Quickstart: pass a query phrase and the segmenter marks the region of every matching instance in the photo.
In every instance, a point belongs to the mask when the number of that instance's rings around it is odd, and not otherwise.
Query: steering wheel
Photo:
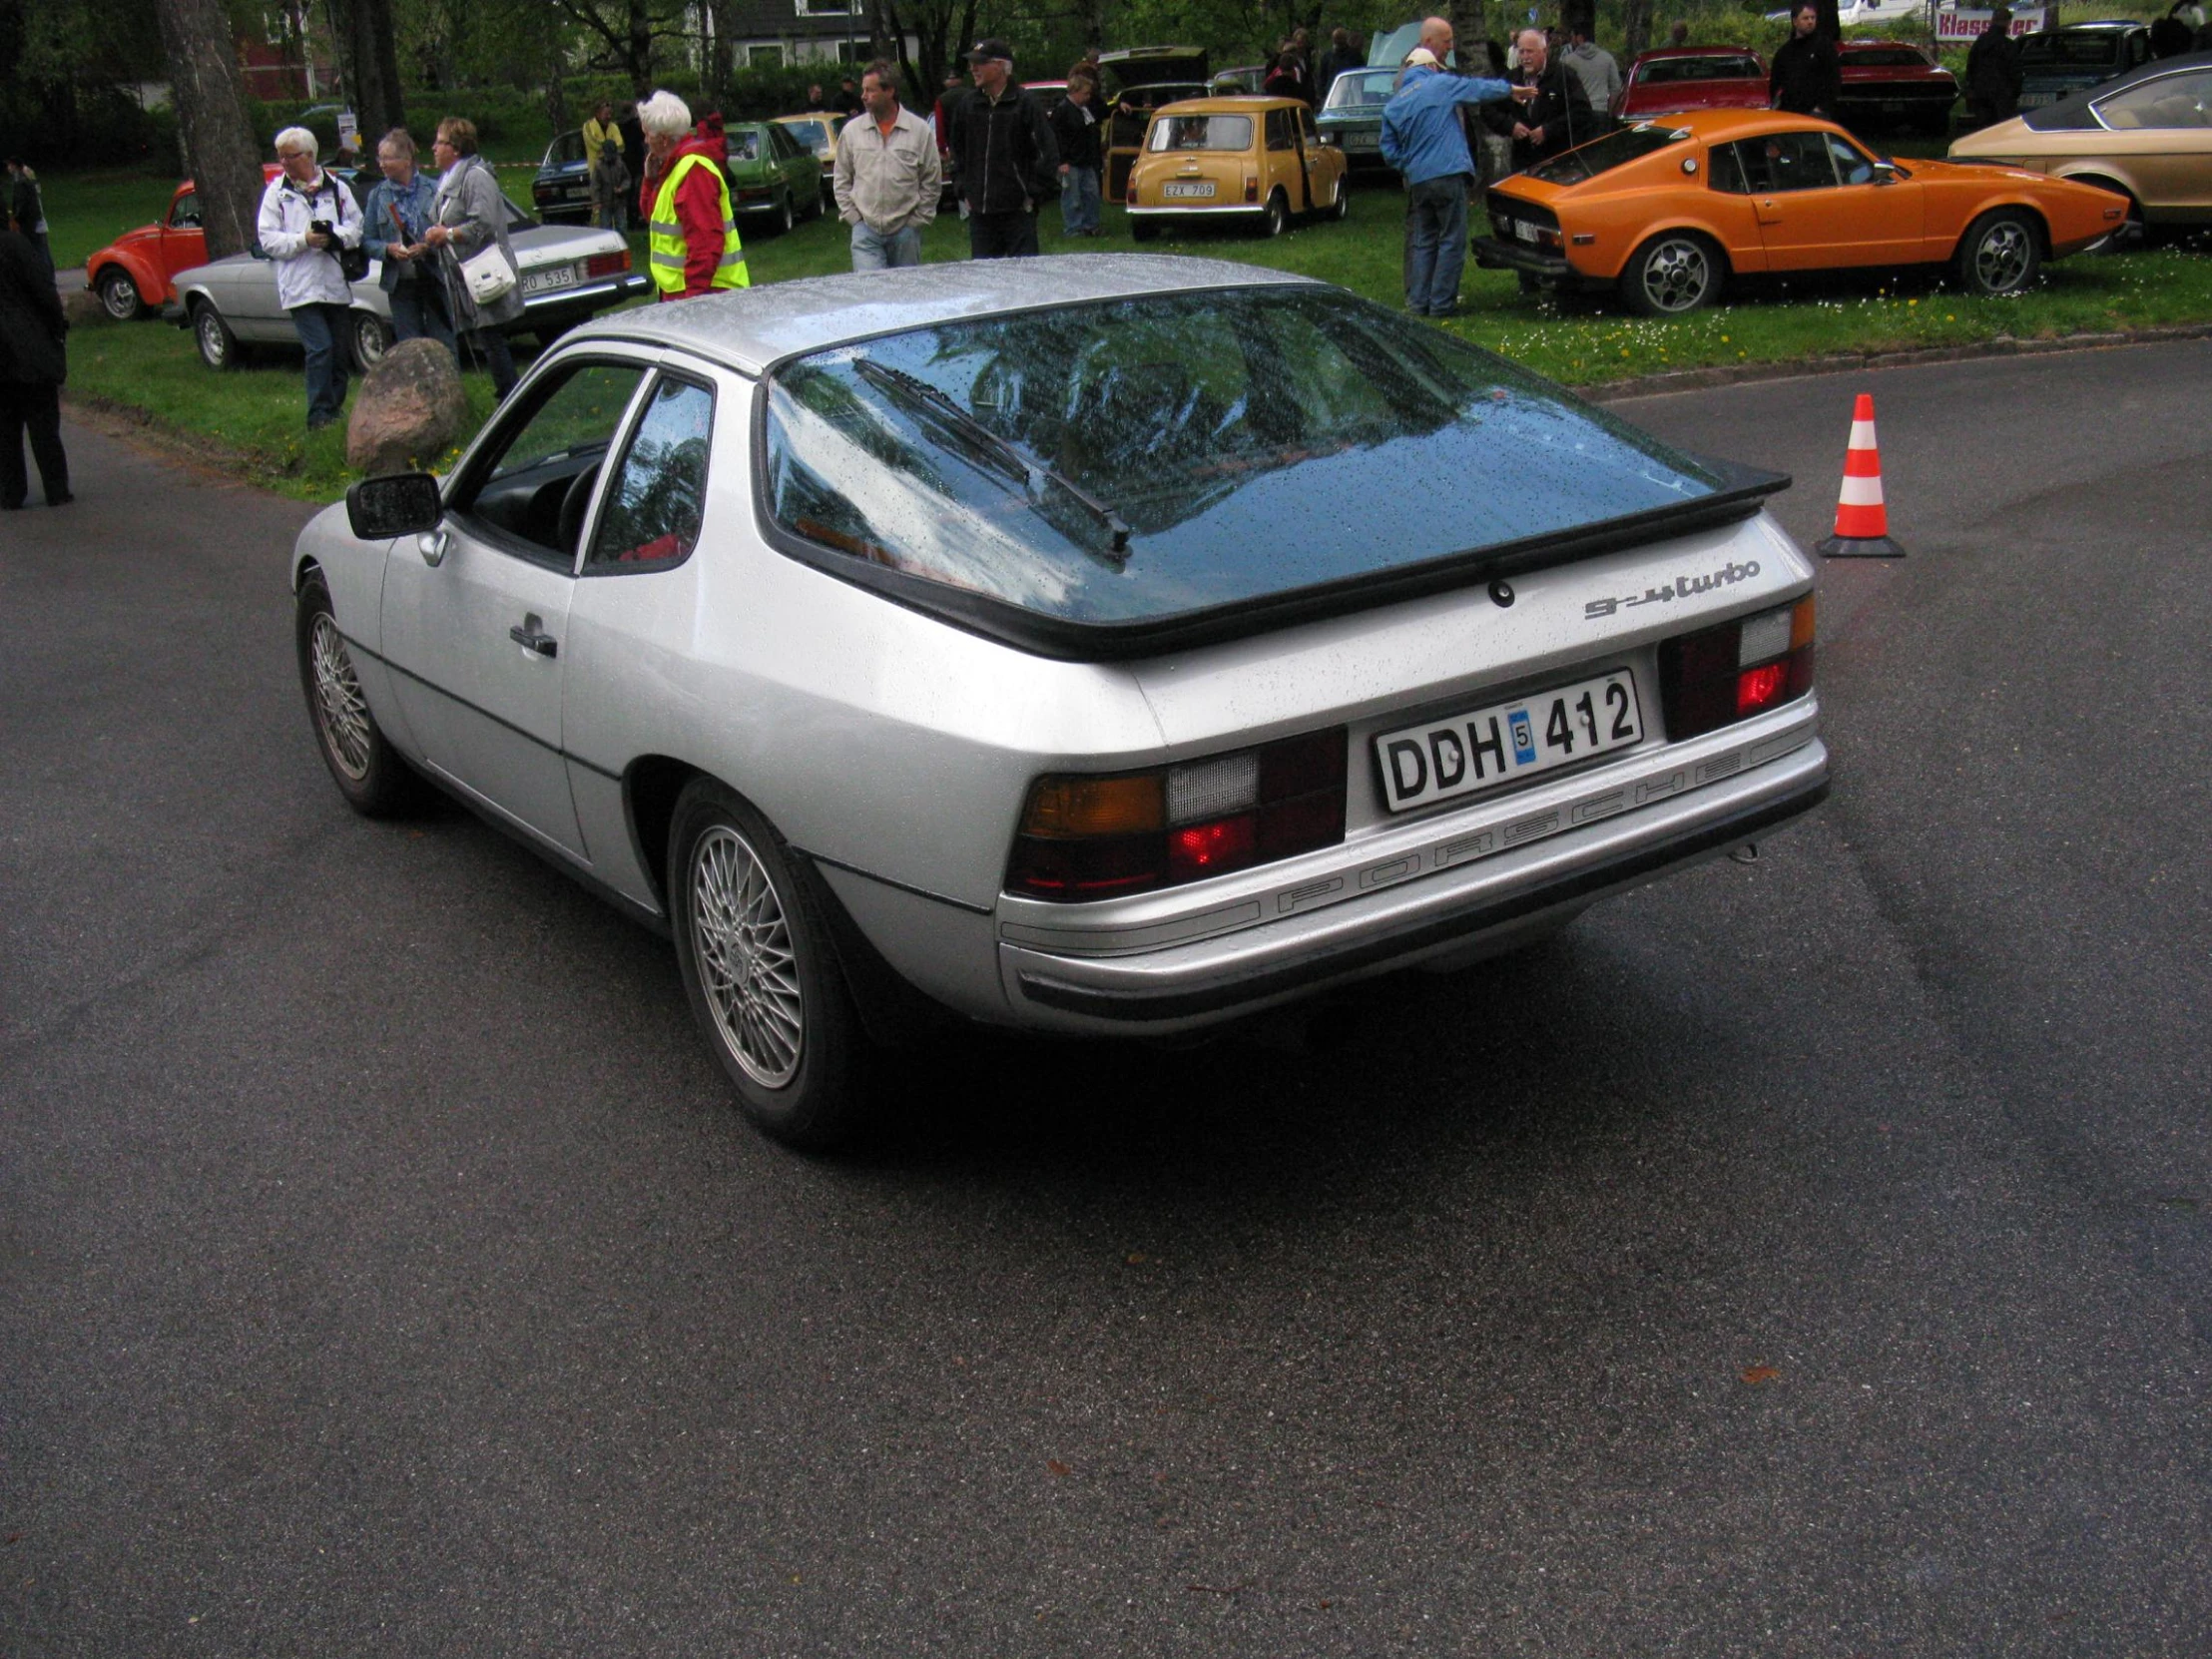
[[[596,462],[572,479],[564,495],[557,519],[557,544],[560,550],[575,555],[594,486],[601,470],[601,463]]]

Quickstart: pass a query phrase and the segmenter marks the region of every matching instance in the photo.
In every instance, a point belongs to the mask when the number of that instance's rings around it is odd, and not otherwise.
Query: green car
[[[782,127],[764,123],[744,123],[728,126],[726,133],[734,209],[739,216],[762,215],[771,217],[779,230],[789,231],[797,219],[818,217],[824,210],[819,161]]]

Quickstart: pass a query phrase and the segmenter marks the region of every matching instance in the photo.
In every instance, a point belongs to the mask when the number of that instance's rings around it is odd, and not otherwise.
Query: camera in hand
[[[319,235],[325,238],[335,240],[335,235],[332,223],[326,220],[316,219],[310,221],[309,230],[311,234]]]

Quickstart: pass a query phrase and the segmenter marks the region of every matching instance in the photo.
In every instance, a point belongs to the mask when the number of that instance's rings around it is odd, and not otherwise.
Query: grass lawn
[[[1437,325],[1568,384],[1591,384],[1684,368],[1815,360],[1827,354],[1964,344],[2004,337],[2043,338],[2212,320],[2212,254],[2170,249],[2117,256],[2075,258],[2052,267],[2038,291],[2011,300],[1973,300],[1926,276],[1828,280],[1731,292],[1729,304],[1675,322],[1638,319],[1609,297],[1537,301],[1522,294],[1511,275],[1468,269],[1462,288],[1463,315]],[[77,397],[144,412],[151,423],[218,445],[239,468],[278,489],[307,499],[332,499],[344,486],[342,423],[310,437],[304,430],[304,390],[297,356],[274,352],[229,375],[205,369],[186,332],[158,322],[89,324],[72,336],[70,390]],[[1358,189],[1346,224],[1304,227],[1272,243],[1214,228],[1149,243],[1145,250],[1222,259],[1323,277],[1392,306],[1400,301],[1401,194],[1388,183]],[[845,230],[827,216],[782,237],[749,235],[747,249],[752,279],[763,284],[847,270]],[[1109,208],[1099,239],[1071,243],[1057,234],[1058,210],[1046,210],[1042,243],[1046,254],[1134,251],[1122,214]],[[949,216],[932,226],[923,241],[926,262],[965,258],[966,227]],[[488,379],[478,371],[463,376],[479,416],[492,407]]]
[[[49,227],[50,247],[58,270],[80,269],[94,251],[107,245],[123,232],[161,220],[166,214],[179,179],[139,171],[116,171],[66,174],[41,174],[41,196]]]

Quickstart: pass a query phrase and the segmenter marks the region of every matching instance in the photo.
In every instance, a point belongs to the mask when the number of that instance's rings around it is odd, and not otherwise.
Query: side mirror
[[[1894,163],[1884,160],[1878,160],[1873,163],[1873,182],[1877,185],[1894,184],[1899,178],[1898,169]]]
[[[405,534],[431,530],[442,517],[442,498],[437,478],[418,472],[364,479],[350,486],[344,496],[351,533],[361,541],[387,540]]]

